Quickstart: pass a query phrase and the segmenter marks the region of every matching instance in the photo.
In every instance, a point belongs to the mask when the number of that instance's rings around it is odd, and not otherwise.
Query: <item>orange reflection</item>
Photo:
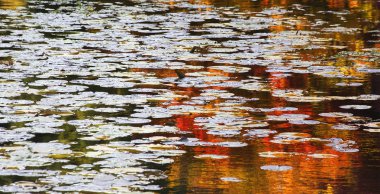
[[[341,0],[328,0],[328,3],[327,3],[330,9],[331,8],[344,8],[345,6],[345,2],[347,1]]]
[[[179,192],[202,193],[208,193],[212,192],[225,193],[329,193],[339,192],[337,188],[342,180],[350,185],[357,185],[357,176],[352,169],[362,164],[356,153],[343,153],[335,150],[324,142],[316,141],[297,142],[296,140],[291,144],[272,143],[273,137],[250,139],[239,136],[229,139],[207,134],[207,130],[203,129],[194,122],[195,118],[202,115],[177,115],[175,119],[176,125],[180,130],[192,132],[192,136],[204,142],[240,141],[248,143],[248,147],[230,148],[215,146],[200,146],[186,148],[192,156],[178,157],[168,170],[170,188],[182,187]],[[327,124],[319,126],[305,125],[295,125],[288,122],[270,122],[269,128],[278,132],[295,132],[306,133],[313,137],[327,139],[332,137],[355,140],[359,138],[348,131],[331,130],[331,126],[341,122],[341,118],[325,117],[318,117],[318,113],[336,111],[332,102],[320,103],[319,107],[313,103],[296,103],[290,102],[283,98],[267,97],[266,104],[255,105],[261,107],[298,107],[297,111],[273,111],[262,115],[302,114],[308,115]],[[312,38],[328,39],[325,44],[336,47],[331,49],[302,49],[293,55],[285,56],[283,61],[297,59],[305,61],[312,61],[316,59],[335,55],[343,50],[360,51],[365,47],[365,42],[358,32],[352,33],[335,32],[331,33],[319,33]],[[277,90],[298,89],[308,92],[318,91],[322,87],[331,87],[337,83],[325,79],[316,84],[311,83],[316,80],[312,75],[308,74],[297,75],[297,78],[288,77],[283,72],[268,73],[266,67],[254,66],[249,75],[265,78],[268,82],[270,92]],[[327,6],[332,10],[350,9],[369,21],[374,21],[379,12],[372,2],[366,1],[327,0]],[[261,5],[261,7],[274,7],[289,6],[300,1],[276,0],[262,0],[257,2],[241,0],[224,1],[208,0],[191,1],[189,3],[207,5],[226,5],[238,7],[242,10],[249,10],[255,5]],[[357,70],[357,64],[369,64],[365,60],[361,61],[346,60],[342,57],[335,61],[327,61],[325,65],[331,65],[337,67],[341,74],[347,76],[354,76],[366,82],[364,75]],[[288,30],[310,30],[312,24],[305,15],[293,18],[296,22],[289,24],[283,23],[271,26],[269,30],[273,32],[280,32]],[[264,165],[285,165],[293,167],[291,171],[281,172],[265,171],[259,168]],[[273,158],[258,157],[259,152],[276,152],[295,153],[288,156]],[[199,159],[191,157],[201,154],[213,154],[230,156],[225,159]],[[205,110],[220,111],[219,106],[220,100],[216,100],[201,107]],[[199,90],[192,88],[173,88],[180,92],[184,92],[191,97],[199,95]],[[239,76],[212,69],[205,69],[212,75]],[[174,71],[159,71],[158,75],[165,77],[176,77]],[[346,25],[350,27],[361,28],[357,20],[347,20]],[[243,182],[227,182],[220,179],[223,177],[235,177]],[[331,154],[332,158],[315,158],[310,155],[315,154]],[[290,16],[274,15],[271,19],[278,20],[284,20]],[[342,22],[335,18],[323,18],[334,23]],[[213,87],[213,89],[221,90],[226,88]],[[380,48],[379,43],[374,43],[375,47]],[[367,13],[356,11],[365,9]],[[245,112],[237,112],[236,114],[245,114]],[[200,62],[190,62],[196,65]],[[369,30],[362,28],[363,32]],[[311,45],[319,43],[310,42]],[[231,64],[217,64],[221,65],[233,65]],[[376,30],[376,25],[371,27]]]
[[[353,0],[349,1],[348,0],[349,6],[349,8],[353,9],[351,8],[356,8],[360,6],[359,1]]]

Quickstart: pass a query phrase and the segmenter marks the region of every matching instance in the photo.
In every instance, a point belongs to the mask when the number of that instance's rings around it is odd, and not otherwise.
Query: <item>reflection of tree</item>
[[[5,9],[15,9],[22,6],[26,6],[26,4],[27,4],[25,0],[0,0],[0,8]]]
[[[241,148],[237,149],[214,146],[209,146],[203,147],[199,146],[189,148],[194,155],[207,154],[227,155],[229,158],[220,160],[202,159],[194,159],[187,161],[191,156],[181,157],[170,166],[169,175],[170,187],[176,187],[176,180],[182,180],[183,190],[195,192],[218,190],[230,193],[234,192],[241,193],[307,193],[312,191],[319,192],[331,192],[336,185],[333,181],[328,185],[320,185],[318,184],[329,182],[328,180],[349,179],[354,177],[350,168],[354,159],[349,155],[335,151],[331,148],[320,143],[310,142],[298,143],[290,145],[276,144],[270,142],[271,138],[264,138],[260,140],[251,140],[249,148]],[[310,75],[305,74],[299,75],[295,78],[291,77],[279,76],[282,73],[266,73],[264,67],[254,67],[255,71],[251,75],[263,77],[267,77],[272,91],[290,89],[317,90],[319,86],[311,84]],[[226,139],[219,137],[207,134],[207,131],[198,126],[194,123],[194,119],[200,115],[193,114],[175,116],[176,125],[181,131],[191,131],[193,136],[205,142],[215,142],[226,141]],[[313,133],[313,136],[324,138],[339,137],[346,139],[349,132],[338,132],[336,131],[302,126],[300,127],[292,125],[287,122],[280,123],[272,123],[269,128],[282,132],[289,130],[309,133]],[[296,152],[303,155],[275,159],[271,158],[262,158],[258,157],[258,153],[268,151],[291,152]],[[268,114],[272,114],[279,115],[288,113],[295,114],[306,114],[312,116],[317,110],[311,105],[306,103],[297,106],[298,110],[290,112],[276,111]],[[266,164],[290,165],[294,167],[294,171],[284,172],[269,172],[259,169],[259,167]],[[291,106],[293,105],[282,98],[272,98],[268,100],[268,104],[261,104],[261,106],[268,107],[282,107]],[[320,159],[308,158],[307,155],[312,153],[335,154],[338,158],[324,159]],[[244,180],[244,182],[238,183],[227,183],[220,180],[221,177],[235,177]],[[202,107],[204,110],[210,109],[217,110],[219,101],[215,101]],[[176,88],[178,90],[187,91],[188,94],[198,94],[197,89],[191,88],[182,89]],[[327,121],[330,123],[337,123],[340,121],[336,119]],[[219,72],[209,69],[214,75]],[[355,180],[346,180],[354,184]],[[308,180],[325,180],[315,182]],[[169,74],[172,78],[176,74]],[[329,106],[325,106],[320,108],[329,108]],[[329,133],[317,133],[325,131]],[[336,168],[339,164],[342,168]],[[328,112],[332,110],[325,110]]]
[[[190,154],[179,158],[169,167],[169,181],[174,184],[169,187],[176,187],[175,182],[181,179],[184,191],[195,192],[217,191],[231,193],[333,193],[341,180],[350,186],[358,184],[352,169],[354,164],[360,165],[360,161],[355,154],[340,153],[320,142],[308,141],[286,145],[271,143],[272,137],[258,139],[246,140],[250,146],[243,148],[225,148],[216,146],[187,148],[193,155],[210,154],[228,155],[229,158],[220,160],[202,159],[194,159]],[[319,38],[329,40],[319,49],[299,49],[293,58],[305,61],[313,61],[317,59],[334,57],[343,50],[350,51],[359,51],[365,47],[365,40],[359,34],[376,28],[375,23],[378,19],[379,11],[372,1],[322,0],[315,1],[309,0],[302,1],[290,0],[263,0],[259,1],[241,0],[224,1],[208,0],[191,0],[190,3],[206,5],[225,6],[235,6],[243,10],[257,9],[257,6],[266,7],[287,7],[297,2],[312,7],[309,11],[315,15],[311,17],[305,15],[290,18],[297,21],[293,26],[284,22],[272,26],[268,29],[274,33],[280,33],[287,30],[310,30],[315,18],[319,18],[331,24],[338,24],[350,28],[360,28],[360,30],[354,33],[330,32],[313,34],[314,38]],[[289,102],[283,98],[269,97],[265,101],[257,106],[264,107],[297,107],[298,111],[277,111],[269,113],[262,113],[267,115],[296,114],[304,114],[323,121],[328,124],[315,126],[309,125],[293,125],[288,122],[274,122],[268,127],[281,133],[289,131],[307,133],[314,137],[326,139],[334,137],[345,139],[351,139],[357,141],[358,138],[349,131],[330,130],[331,125],[339,124],[341,119],[333,118],[321,118],[316,115],[321,112],[336,112],[336,102],[308,103],[295,103]],[[271,92],[278,90],[299,89],[307,92],[311,95],[316,91],[324,91],[328,95],[335,95],[336,89],[335,84],[342,78],[324,78],[309,74],[301,74],[288,77],[283,73],[267,73],[265,67],[253,67],[250,75],[262,77],[269,81]],[[227,141],[223,138],[207,134],[207,131],[196,125],[193,120],[200,115],[180,115],[175,118],[177,127],[181,130],[191,132],[194,137],[206,142],[214,142]],[[363,64],[365,60],[349,61],[343,57],[336,60],[325,61],[321,64],[335,66],[340,73],[345,76],[355,76],[365,81],[365,77],[356,70],[355,64]],[[295,167],[292,171],[284,172],[277,172],[263,171],[259,167],[267,164],[286,165]],[[288,152],[295,152],[299,154],[276,158],[263,158],[258,156],[258,152],[269,152],[267,151]],[[342,11],[349,9],[351,14],[344,19],[326,14],[317,15],[319,11]],[[199,95],[199,90],[192,88],[181,89],[173,88],[182,94],[186,92],[190,97]],[[334,158],[318,159],[306,156],[313,153],[338,155]],[[220,180],[220,178],[229,176],[236,177],[245,181],[240,183],[227,183]],[[174,71],[163,71],[157,70],[157,75],[164,77],[176,77]],[[363,89],[351,88],[343,94],[350,95],[363,94]],[[218,102],[214,101],[201,108],[206,109],[210,108],[217,111]],[[285,15],[272,15],[271,17],[276,20],[282,21],[291,16]],[[292,60],[292,56],[284,56],[283,61]],[[221,73],[216,70],[207,70],[213,74]],[[323,27],[315,29],[320,31]],[[361,19],[352,19],[352,17]],[[223,76],[232,76],[227,74]]]

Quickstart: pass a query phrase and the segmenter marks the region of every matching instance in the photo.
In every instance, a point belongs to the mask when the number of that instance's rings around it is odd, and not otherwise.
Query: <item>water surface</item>
[[[375,193],[379,192],[379,134],[380,130],[379,5],[377,1],[311,0],[299,1],[233,0],[145,1],[141,0],[119,1],[100,0],[86,1],[16,1],[0,0],[0,170],[0,191],[14,193],[33,192],[162,193]]]

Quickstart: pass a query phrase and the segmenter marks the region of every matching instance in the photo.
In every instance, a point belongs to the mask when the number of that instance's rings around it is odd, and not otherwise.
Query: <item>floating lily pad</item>
[[[0,187],[0,191],[4,192],[19,193],[40,192],[45,192],[52,187],[48,185],[43,185],[32,182],[22,181],[18,181],[20,182],[16,182],[9,185],[5,185]]]
[[[342,130],[358,130],[359,128],[358,126],[350,125],[343,124],[340,124],[332,126],[333,129]]]
[[[219,136],[226,137],[232,137],[240,134],[240,131],[238,130],[209,130],[207,133],[207,134]]]
[[[284,114],[279,116],[273,115],[268,115],[268,120],[281,121],[299,121],[301,120],[303,122],[308,122],[303,120],[306,118],[309,118],[309,115],[301,114]]]
[[[356,142],[351,140],[343,140],[339,138],[331,138],[330,141],[331,143],[325,145],[330,146],[335,150],[341,152],[349,152],[347,153],[354,152],[358,152],[359,150],[356,145]]]
[[[247,133],[243,135],[249,137],[267,137],[271,134],[273,134],[277,133],[277,131],[268,129],[253,129],[248,131],[247,132]]]
[[[320,122],[315,120],[290,120],[289,123],[299,125],[315,125],[320,124]]]
[[[354,109],[361,110],[370,109],[371,107],[372,106],[364,105],[342,105],[344,106],[340,106],[340,108],[345,109]]]
[[[242,180],[235,177],[223,177],[219,179],[223,180],[221,181],[232,182],[241,182]]]
[[[259,155],[260,157],[271,158],[284,158],[298,155],[302,155],[300,153],[292,152],[260,152]]]
[[[336,112],[331,112],[329,113],[320,113],[319,115],[323,117],[330,117],[335,118],[346,117],[350,117],[354,115],[350,113]]]
[[[361,83],[354,83],[356,82],[350,83],[346,83],[343,82],[335,84],[338,86],[347,86],[356,87],[364,85]]]
[[[368,122],[370,123],[366,123],[365,126],[373,128],[380,128],[380,122]]]
[[[286,166],[272,165],[267,165],[259,167],[263,170],[272,171],[288,171],[294,169],[290,166]]]
[[[380,128],[369,128],[365,129],[362,130],[366,131],[371,132],[373,133],[377,133],[380,132]]]
[[[0,143],[11,142],[24,141],[33,138],[34,136],[33,134],[23,131],[18,131],[8,130],[0,129]]]
[[[217,143],[216,145],[224,147],[244,147],[248,145],[247,143],[239,142],[219,142],[221,143]]]
[[[207,158],[212,159],[224,159],[229,158],[229,156],[223,155],[206,154],[203,154],[201,155],[195,156],[195,158],[204,159],[202,158],[209,159]]]
[[[339,155],[331,154],[309,154],[308,157],[317,158],[323,159],[324,158],[337,158],[338,156]]]
[[[302,142],[313,141],[320,140],[316,138],[311,138],[310,139],[311,135],[307,133],[288,132],[283,132],[285,133],[280,133],[274,136],[272,140],[271,141],[272,143],[285,144],[302,143]]]
[[[110,120],[112,120],[119,124],[143,124],[150,123],[151,121],[150,119],[136,118],[127,118],[119,117],[117,118],[110,118]]]

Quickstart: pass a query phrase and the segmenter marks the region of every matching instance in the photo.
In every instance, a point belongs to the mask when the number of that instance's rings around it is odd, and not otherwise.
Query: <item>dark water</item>
[[[309,0],[297,1],[200,0],[178,1],[163,0],[155,1],[112,1],[108,0],[90,1],[42,1],[0,0],[0,191],[13,193],[76,192],[117,193],[366,193],[379,193],[380,75],[379,29],[380,1]]]

